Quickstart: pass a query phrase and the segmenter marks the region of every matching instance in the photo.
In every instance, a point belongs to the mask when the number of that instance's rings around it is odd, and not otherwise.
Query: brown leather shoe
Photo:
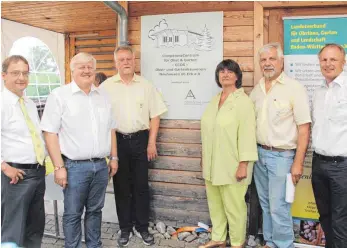
[[[222,242],[224,241],[214,241],[212,240],[208,242],[203,245],[200,245],[199,248],[225,248],[226,246],[226,241]]]

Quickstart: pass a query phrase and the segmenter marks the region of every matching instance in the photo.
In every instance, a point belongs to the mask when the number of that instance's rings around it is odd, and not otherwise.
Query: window
[[[173,38],[172,40],[172,37],[169,37],[169,42],[172,42]]]
[[[164,38],[163,36],[163,42],[166,43],[167,43],[168,40],[166,35]]]
[[[46,44],[40,40],[36,38],[32,37],[22,37],[14,42],[9,55],[15,55],[15,54],[24,56],[28,60],[30,69],[29,84],[26,90],[25,94],[31,99],[39,106],[43,106],[45,104],[47,97],[54,88],[61,86],[61,79],[59,69],[52,53]]]
[[[175,42],[179,42],[179,36],[175,36]]]

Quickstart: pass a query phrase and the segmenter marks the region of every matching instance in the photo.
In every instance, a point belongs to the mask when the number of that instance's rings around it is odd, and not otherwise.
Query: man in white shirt
[[[24,95],[24,91],[27,87],[29,82],[29,63],[24,57],[17,55],[13,55],[4,60],[2,67],[2,77],[4,81],[4,88],[1,94],[1,242],[13,242],[22,247],[40,247],[43,235],[45,222],[44,202],[45,184],[45,169],[43,162],[46,153],[45,151],[42,133],[39,126],[39,117],[35,103]],[[38,162],[37,153],[40,152],[40,163]],[[41,150],[37,150],[34,144],[38,145]]]
[[[108,79],[101,85],[109,94],[112,99],[113,113],[118,125],[117,130],[118,152],[120,159],[119,171],[113,179],[117,212],[121,233],[118,243],[120,247],[128,245],[133,223],[135,221],[135,228],[145,244],[150,245],[154,243],[153,236],[148,233],[149,207],[149,198],[148,171],[149,161],[153,159],[157,156],[156,141],[160,120],[160,115],[167,111],[166,106],[160,94],[152,84],[144,78],[135,74],[135,56],[130,46],[119,46],[115,52],[115,65],[118,70],[118,74]]]
[[[321,87],[317,88],[314,95],[313,102],[313,115],[312,146],[314,150],[312,166],[312,184],[316,202],[320,217],[320,221],[325,234],[327,248],[343,248],[347,247],[347,75],[344,71],[345,59],[346,53],[343,47],[337,44],[326,44],[320,51],[318,55],[322,74],[325,79]]]
[[[112,116],[111,103],[106,93],[93,85],[95,78],[96,60],[92,55],[85,53],[79,53],[72,58],[70,65],[73,81],[69,84],[53,90],[47,100],[41,123],[50,156],[55,167],[55,182],[63,187],[64,201],[63,227],[65,238],[65,248],[81,247],[81,217],[85,208],[85,216],[84,220],[86,247],[101,247],[101,232],[102,210],[104,205],[106,189],[109,177],[113,176],[117,172],[118,166],[117,147],[115,131],[116,125]],[[105,158],[111,156],[108,168]]]

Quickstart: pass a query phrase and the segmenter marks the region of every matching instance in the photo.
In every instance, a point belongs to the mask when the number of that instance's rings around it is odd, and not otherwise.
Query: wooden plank
[[[251,72],[244,72],[242,73],[243,75],[242,82],[242,86],[254,86],[254,81],[253,74],[255,73]]]
[[[114,57],[113,54],[113,52],[109,54],[104,54],[98,55],[100,54],[93,55],[97,61],[98,60],[113,61]]]
[[[145,2],[139,1],[129,1],[129,17],[161,14],[184,13],[198,12],[215,11],[249,11],[253,10],[253,2],[247,1],[239,2],[227,1],[229,2],[217,1],[196,2],[192,1],[163,1],[153,2],[149,1]]]
[[[199,199],[205,199],[207,198],[205,185],[201,185],[179,184],[175,183],[157,182],[149,182],[150,190],[152,194],[170,196],[185,197],[189,197]],[[111,188],[113,193],[113,185]]]
[[[75,44],[76,46],[89,45],[87,46],[98,45],[103,45],[108,44],[116,46],[117,42],[117,40],[113,38],[107,39],[101,39],[95,38],[97,39],[80,40],[76,39]]]
[[[184,144],[164,143],[159,143],[157,144],[158,154],[160,155],[167,156],[196,157],[201,157],[201,145],[197,144]]]
[[[264,44],[267,44],[269,39],[269,13],[270,15],[269,10],[264,10],[264,16],[263,21],[264,29],[263,27],[264,35],[263,34],[264,41],[263,39]]]
[[[178,221],[187,225],[197,225],[198,222],[202,222],[208,225],[210,225],[211,224],[209,214],[208,212],[192,211],[187,211],[183,209],[181,210],[176,209],[166,208],[153,207],[150,214],[153,219],[157,220],[161,220]]]
[[[173,156],[159,156],[151,163],[150,164],[150,168],[155,169],[175,170],[184,171],[193,171],[200,172],[202,168],[201,167],[201,159],[199,158],[176,157]]]
[[[76,32],[70,33],[70,37],[78,36],[79,37],[84,37],[84,35],[85,35],[95,34],[95,36],[117,36],[117,31],[115,30],[99,30],[97,31],[90,31]]]
[[[130,45],[140,45],[141,43],[141,32],[139,31],[129,31],[128,34],[128,40],[130,43]]]
[[[254,38],[254,64],[258,64],[259,60],[257,55],[259,50],[263,47],[263,43],[264,37],[263,39],[264,31],[264,22],[263,24],[264,17],[263,8],[258,2],[254,2],[254,34],[253,32]],[[254,82],[258,82],[262,76],[262,72],[259,66],[254,67]],[[250,85],[249,85],[247,86],[252,86]]]
[[[224,16],[223,21],[223,26],[253,26],[253,10],[251,11],[223,11]]]
[[[160,128],[158,134],[158,139],[157,137],[158,142],[174,143],[191,144],[201,144],[201,139],[200,130],[174,129],[170,129]]]
[[[96,68],[99,69],[110,69],[114,70],[115,68],[115,66],[113,62],[105,62],[107,63],[97,61]]]
[[[160,208],[173,209],[190,211],[209,212],[208,205],[206,199],[197,199],[184,197],[168,196],[156,195],[152,195],[151,197],[150,206],[153,208]]]
[[[223,25],[224,27],[237,26],[253,26],[253,10],[251,11],[224,11],[223,14],[224,16],[223,21]],[[140,31],[141,27],[141,17],[129,17],[128,28],[129,31]]]
[[[74,37],[70,37],[69,40],[69,57],[70,61],[69,59],[67,66],[68,68],[68,72],[66,73],[70,74],[70,80],[65,82],[67,84],[71,82],[72,81],[71,77],[70,62],[72,58],[76,55],[75,44],[75,39]]]
[[[253,56],[253,42],[224,42],[224,56],[230,57],[237,56]]]
[[[223,41],[238,41],[236,42],[245,41],[253,41],[253,26],[232,26],[230,27],[225,27],[224,26]]]
[[[253,57],[225,57],[222,59],[231,59],[237,62],[241,68],[242,71],[245,72],[252,72],[254,69],[254,62]]]
[[[115,46],[104,46],[100,47],[96,46],[92,47],[83,47],[80,46],[76,47],[77,52],[85,52],[93,54],[94,53],[108,52],[112,52],[113,53],[115,49]]]
[[[183,184],[185,184],[204,185],[204,180],[202,176],[201,172],[183,171],[157,170],[159,169],[149,169],[149,181],[156,182],[165,182]]]
[[[279,8],[298,7],[302,8],[305,7],[323,7],[342,6],[347,6],[347,2],[345,1],[261,1],[257,2],[259,3],[265,8]]]
[[[64,65],[65,71],[65,82],[70,82],[71,80],[71,74],[69,66],[70,60],[70,39],[68,34],[66,34],[65,36],[64,34],[64,38],[65,54],[65,61]]]
[[[200,121],[196,120],[166,120],[162,119],[160,123],[160,128],[171,128],[188,129],[200,129]]]
[[[284,11],[279,9],[272,9],[274,10],[270,10],[269,21],[269,43],[274,42],[279,42],[282,46],[283,48],[283,29],[282,18]]]
[[[140,31],[141,29],[141,17],[129,17],[128,22],[128,31]]]

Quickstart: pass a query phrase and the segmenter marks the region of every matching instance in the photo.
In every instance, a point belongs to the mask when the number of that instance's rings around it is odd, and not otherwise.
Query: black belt
[[[38,163],[32,164],[23,164],[17,163],[7,162],[10,166],[20,169],[37,169],[41,167],[42,166]]]
[[[144,133],[148,132],[147,128],[146,130],[141,130],[133,133],[129,133],[125,134],[124,133],[116,132],[117,136],[118,137],[124,139],[132,139],[137,137]]]
[[[319,154],[315,152],[314,151],[313,156],[315,156],[324,161],[329,162],[342,162],[346,160],[347,160],[347,157],[339,156],[327,156]]]
[[[258,146],[266,150],[276,151],[278,152],[282,152],[294,150],[295,149],[285,149],[273,147],[264,145],[258,143],[257,146]]]
[[[79,162],[96,162],[106,159],[104,158],[92,158],[88,159],[76,160],[71,159],[62,154],[62,157],[64,161],[67,160],[69,160]]]

